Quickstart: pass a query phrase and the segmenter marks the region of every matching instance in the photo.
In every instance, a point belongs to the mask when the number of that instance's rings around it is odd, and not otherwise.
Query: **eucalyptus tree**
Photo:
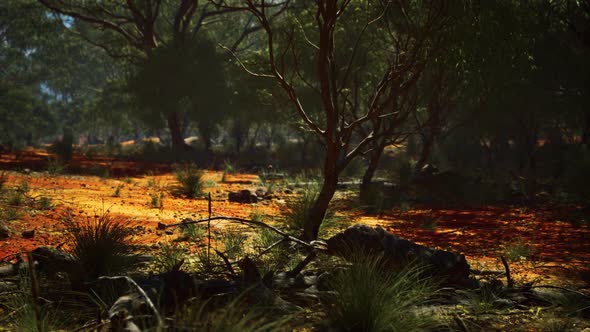
[[[100,1],[70,0],[37,0],[60,17],[75,21],[79,26],[77,30],[81,38],[102,49],[114,59],[137,65],[138,72],[133,78],[131,87],[134,88],[144,113],[143,117],[155,122],[162,121],[168,127],[173,147],[183,149],[187,147],[183,139],[183,131],[187,128],[191,113],[198,113],[203,121],[209,121],[219,114],[220,108],[208,110],[207,108],[221,104],[227,99],[223,93],[223,78],[219,70],[221,58],[212,53],[212,45],[209,41],[208,27],[216,25],[213,17],[218,18],[223,14],[242,12],[244,8],[225,8],[221,6],[214,6],[208,3],[202,4],[197,0],[137,0],[104,2]],[[240,36],[234,38],[234,50],[248,33],[257,29],[246,25]],[[203,132],[209,126],[203,125]],[[180,75],[179,79],[175,80],[175,75]],[[150,82],[141,82],[149,78]]]
[[[247,0],[248,6],[266,33],[267,65],[264,72],[253,72],[244,64],[245,69],[255,76],[275,80],[286,94],[305,128],[319,137],[323,143],[325,150],[322,187],[304,225],[302,237],[307,240],[315,240],[329,204],[335,193],[340,173],[354,159],[369,149],[371,143],[404,126],[406,115],[397,108],[395,102],[406,84],[410,84],[421,70],[420,51],[432,33],[444,25],[447,2],[379,1],[354,2],[348,1],[316,1],[306,8],[291,10],[292,16],[287,28],[278,28],[268,18],[273,14],[265,1]],[[314,117],[307,111],[300,87],[306,87],[313,91],[320,106],[320,112]],[[414,21],[412,17],[403,13],[422,5],[423,10],[419,21]],[[415,32],[413,37],[405,40],[398,38],[402,28]],[[358,57],[363,57],[365,62],[371,63],[370,70],[354,64]],[[360,127],[367,127],[367,134],[361,137],[357,134]],[[344,47],[351,35],[355,35],[351,47]],[[359,24],[344,24],[348,20],[360,19]],[[362,43],[367,39],[373,42],[370,46]],[[307,66],[316,68],[312,71],[301,69]],[[389,17],[394,11],[402,14]],[[388,21],[395,16],[396,22]]]

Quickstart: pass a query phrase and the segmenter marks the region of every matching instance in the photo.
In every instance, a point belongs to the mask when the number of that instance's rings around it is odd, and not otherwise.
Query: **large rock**
[[[382,254],[389,268],[399,268],[411,262],[416,262],[425,265],[427,272],[436,277],[440,277],[444,283],[460,286],[472,286],[474,282],[469,276],[470,267],[463,255],[447,251],[429,248],[415,243],[388,232],[379,227],[374,228],[364,225],[355,225],[327,240],[328,250],[332,253],[348,259],[354,250],[369,254]]]
[[[228,196],[228,198],[230,202],[244,203],[254,203],[258,202],[258,196],[254,193],[249,190],[245,189],[246,190],[242,190],[234,192],[230,192]]]

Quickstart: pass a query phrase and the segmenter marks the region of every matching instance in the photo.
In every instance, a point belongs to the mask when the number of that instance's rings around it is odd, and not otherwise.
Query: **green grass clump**
[[[238,231],[228,231],[222,235],[222,240],[224,248],[224,253],[227,257],[231,259],[235,259],[239,257],[243,254],[244,250],[244,244],[248,237],[247,235]]]
[[[240,332],[244,331],[261,332],[286,331],[286,325],[290,317],[269,317],[267,308],[265,308],[247,303],[245,298],[247,294],[243,294],[221,307],[215,306],[209,301],[195,301],[176,314],[173,321],[172,326],[182,330],[215,332]]]
[[[125,187],[121,184],[120,184],[118,185],[117,185],[112,195],[112,197],[120,197],[121,195],[121,190]]]
[[[530,257],[533,253],[533,248],[527,244],[520,237],[517,241],[506,246],[505,251],[506,256],[509,260],[513,261],[524,260]]]
[[[48,210],[52,208],[53,208],[53,204],[51,198],[44,196],[40,196],[36,201],[36,205],[38,209],[43,210]]]
[[[415,306],[425,303],[435,290],[433,280],[422,277],[422,269],[411,265],[398,271],[384,268],[384,260],[378,256],[353,255],[350,267],[344,271],[337,273],[331,283],[337,295],[326,309],[332,326],[345,331],[417,331],[426,330],[434,323],[431,319],[413,311]]]
[[[107,212],[102,214],[78,223],[72,220],[65,220],[71,236],[71,248],[70,252],[79,263],[82,268],[80,279],[85,280],[94,280],[101,276],[106,276],[129,272],[134,268],[137,262],[135,251],[131,242],[131,237],[133,232],[132,228],[128,227],[126,220],[112,218]]]
[[[179,182],[179,186],[177,192],[190,198],[194,198],[202,195],[205,184],[202,178],[203,172],[193,165],[187,165],[177,169],[175,173],[177,181]]]
[[[205,236],[205,233],[206,229],[202,226],[198,224],[192,223],[194,224],[189,224],[181,225],[181,230],[183,235],[187,237],[191,241],[200,241],[203,236]]]
[[[179,264],[183,261],[185,255],[185,251],[178,247],[167,244],[163,244],[160,249],[159,254],[155,256],[154,265],[155,269],[161,272],[166,272],[170,271]]]
[[[164,193],[160,192],[159,194],[157,193],[151,193],[149,194],[150,198],[149,205],[154,208],[157,208],[162,209],[163,207],[164,197]]]

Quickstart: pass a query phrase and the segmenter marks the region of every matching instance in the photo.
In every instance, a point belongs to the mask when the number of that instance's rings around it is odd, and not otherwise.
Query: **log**
[[[432,249],[415,243],[386,231],[379,227],[374,228],[364,225],[354,225],[327,240],[328,251],[332,254],[348,259],[359,251],[364,254],[375,254],[382,255],[388,268],[397,269],[413,262],[423,265],[429,274],[439,279],[444,284],[465,287],[475,287],[477,282],[469,277],[470,269],[464,255],[443,250]]]

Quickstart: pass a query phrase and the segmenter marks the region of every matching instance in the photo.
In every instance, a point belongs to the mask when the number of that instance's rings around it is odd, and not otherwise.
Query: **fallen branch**
[[[103,276],[98,278],[98,280],[121,280],[121,279],[125,280],[130,284],[135,287],[140,294],[145,298],[146,304],[154,313],[158,322],[158,325],[160,328],[164,326],[164,321],[161,315],[156,307],[152,301],[142,288],[131,278],[127,276]]]
[[[507,285],[509,288],[513,288],[514,284],[513,280],[511,276],[510,269],[507,261],[505,257],[504,256],[500,256],[503,265],[504,265],[506,277],[507,279]]]
[[[315,246],[288,234],[275,227],[269,225],[259,221],[252,220],[235,217],[218,216],[209,218],[199,220],[185,219],[179,223],[162,226],[160,227],[163,228],[176,227],[185,225],[202,223],[209,222],[215,220],[225,220],[245,225],[253,225],[269,229],[284,237],[284,238],[302,245],[308,248],[313,249],[319,249],[315,247]]]

